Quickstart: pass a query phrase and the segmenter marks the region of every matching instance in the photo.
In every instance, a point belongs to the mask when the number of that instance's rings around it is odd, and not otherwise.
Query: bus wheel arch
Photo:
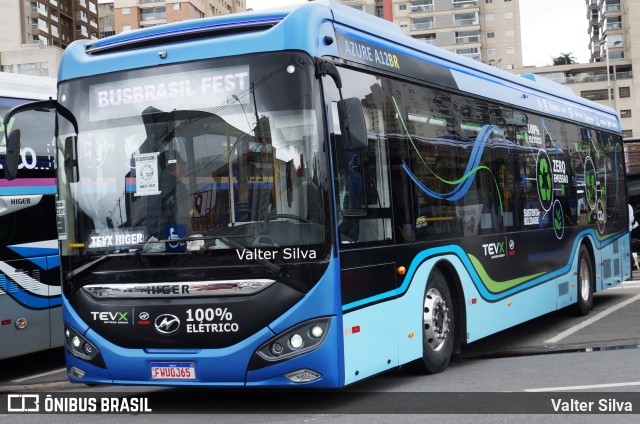
[[[423,298],[422,322],[423,356],[409,364],[408,368],[413,371],[429,374],[439,373],[445,370],[453,356],[459,356],[463,316],[461,309],[461,286],[457,275],[450,264],[444,260],[433,266],[426,283]]]
[[[583,240],[580,245],[578,252],[578,261],[576,277],[577,278],[576,291],[577,301],[575,305],[575,312],[580,315],[588,315],[593,306],[593,298],[595,290],[596,279],[595,270],[595,259],[592,244],[587,240]]]

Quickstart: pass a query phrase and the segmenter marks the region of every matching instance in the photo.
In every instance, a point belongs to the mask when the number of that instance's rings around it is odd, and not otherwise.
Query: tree
[[[553,60],[552,66],[564,65],[577,63],[575,57],[571,55],[573,54],[571,53],[560,53],[560,56],[556,57],[552,57],[552,62]]]

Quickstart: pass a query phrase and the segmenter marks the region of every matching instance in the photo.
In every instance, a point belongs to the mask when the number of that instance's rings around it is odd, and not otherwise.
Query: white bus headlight
[[[99,367],[106,368],[104,361],[97,347],[88,340],[76,330],[72,327],[65,323],[64,333],[65,335],[65,349],[72,355],[80,359],[88,362]]]
[[[278,335],[262,345],[253,356],[250,364],[249,369],[257,369],[301,355],[317,349],[324,341],[331,322],[331,317],[325,317],[307,321],[293,327]]]

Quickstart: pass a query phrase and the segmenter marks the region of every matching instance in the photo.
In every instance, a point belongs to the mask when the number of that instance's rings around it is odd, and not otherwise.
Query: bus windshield
[[[80,125],[77,137],[59,134],[60,180],[60,198],[64,207],[67,224],[60,235],[71,247],[88,255],[130,252],[185,252],[263,248],[278,251],[287,246],[313,246],[313,258],[324,257],[327,252],[326,163],[319,134],[318,98],[312,60],[300,54],[278,53],[178,64],[97,76],[62,84],[59,101],[74,113]],[[74,97],[73,93],[89,93]]]

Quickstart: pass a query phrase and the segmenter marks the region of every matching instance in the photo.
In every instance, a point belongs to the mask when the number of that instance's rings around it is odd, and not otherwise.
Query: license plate
[[[195,364],[192,362],[151,362],[151,376],[152,380],[196,380],[196,373]]]

